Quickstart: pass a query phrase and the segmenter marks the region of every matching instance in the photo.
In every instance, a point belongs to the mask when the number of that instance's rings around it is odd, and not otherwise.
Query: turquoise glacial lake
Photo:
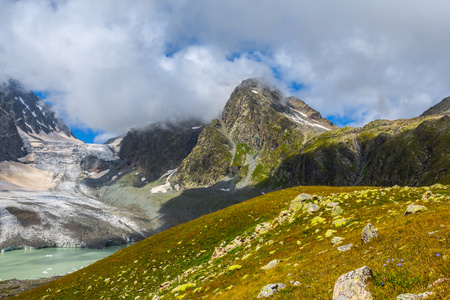
[[[122,248],[126,247],[126,245],[121,246],[113,246],[102,249],[74,248],[48,248],[33,250],[17,250],[0,253],[0,281],[14,278],[19,279],[33,279],[67,274],[76,271],[112,254]]]

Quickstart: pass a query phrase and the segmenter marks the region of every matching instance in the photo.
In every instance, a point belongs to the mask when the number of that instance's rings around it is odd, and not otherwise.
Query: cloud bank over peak
[[[196,117],[208,120],[219,115],[231,92],[242,80],[252,77],[262,77],[283,90],[286,95],[294,94],[325,115],[341,117],[355,125],[361,125],[376,118],[402,118],[416,116],[450,93],[449,61],[447,57],[450,49],[450,3],[446,1],[374,1],[370,3],[352,0],[338,2],[285,0],[215,1],[200,0],[186,1],[102,1],[70,0],[62,1],[0,0],[0,73],[19,79],[32,89],[50,91],[48,99],[69,124],[103,130],[109,133],[120,134],[132,127],[169,119]]]

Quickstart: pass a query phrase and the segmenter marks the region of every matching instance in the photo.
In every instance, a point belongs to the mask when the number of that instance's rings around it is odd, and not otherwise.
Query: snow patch
[[[218,189],[225,192],[229,192],[230,190],[231,189],[220,188]]]
[[[92,179],[98,179],[104,176],[110,172],[110,170],[108,169],[101,172],[97,173],[91,173],[89,174]]]
[[[170,176],[174,174],[177,170],[177,167],[176,169],[170,170],[169,170],[160,177],[161,178],[166,177],[164,176],[169,176],[168,180],[170,177]]]
[[[260,93],[256,90],[252,89],[251,91],[255,94],[259,94]]]
[[[191,128],[193,129],[191,130],[196,130],[201,128],[203,126],[196,126]]]
[[[309,120],[307,120],[304,118],[302,118],[302,113],[299,112],[295,110],[291,110],[294,112],[292,115],[288,115],[287,113],[283,113],[285,116],[289,118],[295,122],[299,124],[311,126],[321,128],[327,130],[327,131],[331,129],[327,128],[326,127],[314,122],[309,122],[312,121],[311,119],[307,118]]]
[[[165,184],[158,186],[155,187],[150,190],[151,193],[166,193],[171,190],[172,190],[172,188],[169,181],[170,177],[178,170],[176,169],[172,169],[174,170],[169,170],[159,178],[162,178],[167,176]]]

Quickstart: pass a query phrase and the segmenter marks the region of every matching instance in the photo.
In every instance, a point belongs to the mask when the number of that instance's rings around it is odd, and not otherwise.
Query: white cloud
[[[355,0],[334,2],[286,0],[218,1],[199,0],[185,1],[102,1],[72,0],[62,1],[0,0],[0,72],[15,77],[34,89],[56,91],[50,99],[68,122],[110,132],[121,133],[134,126],[139,126],[168,118],[197,117],[209,119],[218,115],[234,87],[247,77],[265,77],[286,91],[291,81],[300,82],[307,87],[296,94],[325,115],[347,115],[359,126],[375,118],[402,118],[415,116],[450,93],[449,61],[447,57],[450,49],[450,1],[435,0],[431,2],[415,1],[373,1],[369,3]],[[270,68],[275,68],[280,72],[275,79]]]

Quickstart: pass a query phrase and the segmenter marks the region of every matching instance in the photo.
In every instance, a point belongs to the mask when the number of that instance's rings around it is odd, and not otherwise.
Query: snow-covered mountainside
[[[16,85],[6,89],[4,84],[1,104],[5,112],[9,112],[16,124],[19,135],[23,142],[22,148],[27,155],[14,160],[6,160],[0,163],[0,249],[9,249],[25,247],[64,246],[81,247],[103,247],[108,244],[121,243],[148,236],[151,231],[150,222],[138,213],[108,205],[91,196],[89,189],[80,183],[81,178],[103,176],[94,172],[85,175],[81,167],[81,161],[87,157],[95,157],[104,161],[112,161],[117,158],[111,147],[104,145],[86,144],[76,139],[62,121],[55,118],[53,114],[38,97]]]

